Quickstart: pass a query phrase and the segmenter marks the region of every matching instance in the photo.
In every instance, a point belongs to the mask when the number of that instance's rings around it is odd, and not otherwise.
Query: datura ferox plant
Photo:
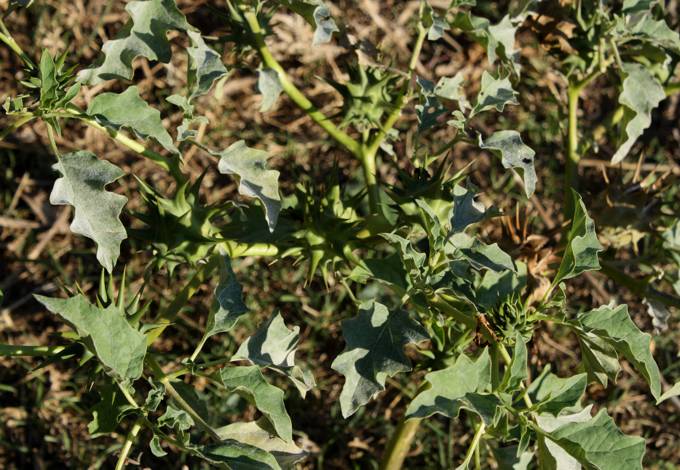
[[[618,283],[626,280],[601,258],[604,249],[585,200],[578,192],[578,161],[588,143],[579,139],[579,99],[596,77],[609,79],[621,90],[612,124],[618,135],[612,163],[624,161],[651,122],[653,109],[678,88],[673,71],[680,58],[680,36],[665,21],[661,1],[512,2],[500,21],[477,15],[475,1],[419,2],[410,24],[410,58],[404,65],[388,56],[350,62],[345,81],[326,79],[344,102],[337,115],[328,116],[304,94],[305,84],[294,80],[267,45],[276,40],[271,21],[276,12],[301,15],[313,31],[311,47],[335,41],[357,59],[364,51],[324,0],[229,0],[215,3],[224,37],[205,36],[171,0],[138,0],[125,3],[126,21],[114,37],[103,43],[95,63],[70,65],[69,51],[29,56],[12,37],[12,15],[32,2],[13,1],[3,21],[0,40],[23,61],[18,95],[4,97],[3,109],[11,124],[2,133],[3,139],[33,120],[45,123],[53,155],[54,180],[48,202],[71,207],[70,231],[89,239],[102,271],[98,292],[87,293],[76,283],[53,297],[35,295],[42,307],[68,324],[59,346],[2,345],[2,355],[97,362],[92,381],[102,401],[91,410],[90,435],[118,433],[122,439],[116,469],[125,467],[133,449],[148,447],[155,457],[182,452],[221,468],[289,468],[308,456],[294,439],[295,417],[287,413],[283,385],[303,397],[317,385],[308,365],[295,360],[301,330],[276,313],[243,341],[234,356],[204,362],[201,350],[209,338],[229,332],[249,310],[232,264],[237,258],[294,259],[307,265],[307,280],[339,281],[355,303],[354,315],[340,322],[345,348],[333,359],[331,372],[345,376],[338,407],[347,419],[381,393],[392,376],[412,376],[414,394],[383,452],[382,469],[401,469],[419,424],[436,414],[472,422],[468,449],[458,460],[459,469],[496,460],[498,468],[641,469],[646,440],[622,432],[606,410],[584,402],[588,385],[616,383],[624,360],[647,384],[650,396],[658,403],[680,393],[678,384],[664,393],[660,371],[650,349],[651,336],[636,327],[625,304],[611,304],[585,310],[571,303],[565,286],[569,280],[600,269]],[[447,152],[460,143],[492,158],[492,165],[511,174],[520,199],[540,197],[539,159],[518,130],[501,128],[481,132],[478,124],[519,105],[523,54],[516,36],[521,28],[532,29],[566,82],[565,122],[564,223],[553,264],[544,267],[549,282],[538,283],[525,258],[486,241],[480,227],[494,223],[503,212],[479,197],[465,167],[454,172]],[[291,182],[279,189],[282,175],[268,163],[267,142],[244,142],[237,135],[226,149],[201,144],[196,128],[210,123],[196,102],[230,77],[231,70],[221,59],[225,47],[256,63],[262,114],[286,101],[302,110],[355,165],[359,189],[333,174],[316,185]],[[72,120],[83,124],[166,172],[174,185],[158,187],[85,149],[64,152],[56,138]],[[485,48],[486,68],[478,81],[461,72],[432,82],[416,73],[420,52],[448,34],[463,35]],[[186,55],[185,90],[164,99],[183,116],[179,127],[171,130],[134,83],[136,63],[146,60],[168,65],[174,54]],[[169,364],[156,346],[193,295],[206,285],[216,285],[205,330],[192,355]],[[531,360],[534,331],[544,322],[568,330],[580,347],[581,369],[565,378]],[[193,178],[184,166],[184,154],[192,147],[213,157],[214,169],[233,181],[241,202],[203,203],[203,177]],[[253,421],[228,422],[208,411],[191,385],[196,377],[241,395],[257,412]],[[134,238],[150,257],[140,288],[131,293],[120,248]],[[144,287],[155,276],[171,276],[175,295],[150,308]],[[646,285],[634,291],[662,310],[678,306],[677,297]],[[550,14],[571,22],[571,33],[556,47],[548,36]],[[678,222],[664,232],[665,248],[680,264]],[[417,117],[416,139],[400,143],[407,108]],[[453,138],[431,149],[419,140],[444,127]],[[112,81],[117,91],[89,93],[86,107],[74,104],[84,91]],[[136,212],[126,212],[130,197],[140,200]],[[134,183],[124,197],[113,190]],[[677,274],[668,274],[678,295]],[[384,179],[383,165],[395,177]]]

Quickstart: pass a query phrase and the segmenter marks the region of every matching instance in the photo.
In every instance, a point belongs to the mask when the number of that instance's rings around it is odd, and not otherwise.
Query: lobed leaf
[[[206,44],[200,33],[193,31],[187,32],[192,44],[187,50],[189,58],[189,65],[187,77],[189,92],[189,96],[188,100],[191,101],[197,97],[207,94],[215,81],[221,78],[227,74],[227,70],[223,63],[220,55]]]
[[[108,161],[100,160],[91,152],[79,151],[61,156],[53,168],[60,172],[62,176],[55,181],[50,197],[50,203],[54,205],[70,205],[74,207],[75,214],[70,227],[72,232],[92,239],[97,245],[97,260],[111,273],[120,253],[120,244],[127,236],[125,228],[119,218],[123,207],[127,201],[127,197],[104,190],[106,186],[124,175],[123,171]]]
[[[225,367],[220,372],[221,379],[224,386],[243,394],[248,397],[272,425],[277,435],[287,442],[292,441],[292,423],[285,408],[283,391],[267,382],[261,372],[258,366],[238,366],[236,367]]]
[[[410,361],[403,352],[404,344],[420,342],[428,338],[427,333],[421,325],[410,318],[406,312],[401,310],[390,312],[387,307],[377,302],[370,302],[362,305],[357,316],[342,322],[342,329],[346,344],[345,350],[333,361],[331,367],[345,376],[345,382],[340,397],[341,412],[345,418],[350,416],[360,407],[367,403],[374,395],[383,390],[386,378],[411,369]]]
[[[534,402],[536,411],[546,412],[556,416],[565,412],[577,411],[581,408],[580,402],[587,385],[587,373],[579,374],[565,378],[561,378],[551,373],[547,373],[542,375],[532,383],[527,392]]]
[[[575,277],[587,271],[600,269],[598,253],[604,250],[598,241],[593,220],[588,215],[587,210],[580,195],[576,191],[572,190],[574,212],[571,221],[571,227],[567,237],[567,243],[563,257],[552,284],[557,286],[561,281]]]
[[[488,350],[484,350],[474,361],[462,353],[453,365],[445,369],[429,373],[424,378],[431,387],[417,395],[409,405],[406,411],[406,418],[425,418],[437,413],[452,418],[457,417],[461,408],[476,412],[488,425],[492,422],[496,414],[496,410],[500,403],[499,399],[495,396],[484,392],[491,389],[491,362]]]
[[[643,438],[624,435],[616,426],[605,410],[601,410],[595,417],[588,419],[583,412],[574,416],[570,420],[566,420],[562,417],[548,421],[540,416],[537,420],[540,428],[544,428],[545,440],[554,444],[566,453],[571,458],[587,468],[596,468],[601,470],[642,469],[642,460],[645,450],[645,442]],[[558,454],[550,454],[552,460],[546,459],[547,455],[543,451],[541,468],[570,468],[573,463],[566,460]],[[589,413],[588,408],[585,412]]]
[[[144,0],[128,2],[125,9],[130,16],[130,21],[124,26],[115,39],[107,41],[102,48],[104,56],[94,67],[83,70],[79,74],[79,80],[92,85],[108,80],[120,78],[130,80],[132,76],[132,61],[138,57],[144,57],[151,60],[169,63],[172,53],[167,37],[167,31],[172,29],[184,31],[194,30],[187,22],[185,17],[177,7],[174,0]]]
[[[145,336],[129,324],[122,311],[113,304],[104,309],[93,305],[83,296],[79,295],[66,299],[51,298],[37,295],[34,297],[51,312],[59,315],[73,327],[81,338],[91,341],[88,346],[106,368],[108,373],[119,381],[134,380],[138,379],[142,373],[147,344]]]
[[[661,394],[661,376],[657,365],[651,353],[651,336],[639,330],[631,319],[626,304],[615,307],[604,306],[581,314],[576,319],[580,328],[584,331],[595,335],[608,344],[627,359],[631,364],[645,379],[649,385],[652,394],[657,400]]]
[[[153,138],[167,150],[175,154],[179,154],[179,150],[175,146],[172,138],[162,124],[160,112],[152,107],[140,97],[137,86],[131,86],[121,93],[108,92],[97,95],[91,102],[87,110],[87,114],[95,119],[102,125],[116,131],[126,127],[141,139]]]
[[[527,197],[531,197],[535,190],[537,177],[534,166],[534,159],[535,151],[523,143],[520,134],[516,131],[510,130],[496,132],[483,142],[481,135],[479,137],[479,146],[483,149],[489,149],[494,153],[499,154],[504,168],[522,169],[525,190]]]
[[[220,173],[237,176],[239,183],[239,193],[248,196],[258,198],[264,206],[269,230],[273,232],[277,222],[281,205],[278,185],[279,171],[267,169],[266,162],[269,157],[266,152],[246,146],[245,142],[241,140],[234,143],[220,152],[210,152],[214,155],[220,157],[218,168]]]
[[[215,305],[210,311],[204,335],[204,339],[217,334],[226,332],[232,329],[236,323],[239,317],[248,311],[246,306],[243,301],[242,287],[238,282],[231,267],[231,262],[229,256],[221,256],[220,269],[220,280],[214,291]]]
[[[514,105],[519,104],[517,97],[518,93],[514,90],[508,77],[501,78],[497,78],[484,70],[481,80],[481,87],[476,102],[471,111],[470,117],[485,111],[493,109],[499,112],[503,111],[505,106],[509,104]]]
[[[623,90],[619,96],[619,103],[626,107],[625,124],[625,140],[612,157],[612,163],[619,163],[627,156],[633,145],[651,123],[651,113],[666,96],[662,84],[643,65],[635,63],[624,64],[624,72],[626,76],[623,82]]]

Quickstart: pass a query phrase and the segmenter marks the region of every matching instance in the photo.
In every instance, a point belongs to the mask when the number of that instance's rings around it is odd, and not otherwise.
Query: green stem
[[[114,470],[121,470],[125,468],[126,461],[129,454],[131,450],[133,444],[137,436],[142,428],[143,418],[141,417],[134,423],[127,436],[120,453]]]
[[[667,96],[669,96],[677,92],[680,92],[680,81],[676,82],[668,83],[664,88],[664,90]]]
[[[64,346],[38,346],[12,345],[0,344],[0,356],[19,357],[37,357],[57,355],[67,348]]]
[[[498,350],[507,366],[510,366],[512,362],[512,358],[503,344],[497,342],[498,346]],[[523,395],[523,399],[528,408],[533,408],[533,403],[531,399],[525,392]],[[520,385],[522,389],[526,389],[523,381]]]
[[[6,44],[15,54],[19,56],[26,66],[31,69],[35,69],[35,64],[31,60],[23,51],[16,41],[14,39],[4,23],[1,17],[0,20],[0,41]]]
[[[434,294],[428,297],[427,301],[430,306],[439,310],[443,313],[453,318],[457,321],[473,329],[476,327],[477,320],[473,317],[466,314],[460,311],[450,304],[439,295]]]
[[[179,394],[172,384],[169,376],[164,373],[154,358],[147,356],[147,362],[152,370],[156,379],[159,380],[164,387],[169,396],[175,401],[177,405],[189,414],[196,424],[209,434],[212,439],[218,442],[222,440],[216,432],[200,415],[190,404],[185,401],[183,397]]]
[[[93,128],[106,133],[113,139],[136,153],[149,159],[170,173],[179,185],[186,182],[186,177],[182,172],[180,168],[180,162],[179,157],[167,158],[158,153],[148,149],[144,145],[129,137],[123,133],[103,126],[79,110],[72,109],[68,109],[67,114],[63,116],[79,119],[89,126]]]
[[[466,453],[465,459],[461,465],[457,468],[467,468],[467,467],[475,455],[478,446],[481,439],[484,434],[485,430],[485,424],[482,419],[475,433]]]
[[[403,463],[410,449],[413,440],[420,425],[422,418],[403,419],[393,434],[385,450],[384,456],[379,468],[382,470],[399,470],[403,468]]]
[[[264,34],[254,11],[245,11],[243,15],[247,23],[251,33],[254,46],[266,66],[276,72],[281,86],[283,90],[299,108],[300,108],[313,120],[320,126],[335,140],[358,158],[360,158],[361,152],[361,144],[336,126],[332,121],[313,105],[309,99],[295,86],[285,71],[275,58],[273,57],[264,40]]]
[[[251,244],[238,242],[231,240],[229,240],[221,243],[221,246],[229,256],[230,258],[234,258],[252,256],[275,256],[279,253],[279,249],[275,245],[266,243],[255,243]]]

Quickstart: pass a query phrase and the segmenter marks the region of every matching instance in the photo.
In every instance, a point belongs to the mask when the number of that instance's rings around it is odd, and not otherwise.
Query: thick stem
[[[409,419],[404,419],[398,426],[391,438],[386,448],[380,467],[381,470],[399,470],[403,468],[403,463],[409,451],[414,438],[422,420],[421,418],[413,418]]]
[[[361,155],[361,144],[336,126],[332,121],[313,105],[309,99],[295,86],[283,68],[272,55],[264,40],[264,35],[256,15],[255,11],[245,11],[243,14],[252,35],[253,44],[260,56],[264,65],[276,72],[280,84],[283,90],[299,108],[300,108],[313,120],[320,126],[335,140],[359,159]]]
[[[137,436],[142,428],[143,418],[140,417],[134,424],[127,435],[120,454],[115,467],[115,470],[120,470],[124,469],[126,464],[127,458],[132,448],[132,446]]]
[[[377,181],[377,177],[376,156],[375,152],[370,152],[362,152],[360,159],[361,161],[363,174],[368,193],[369,201],[369,206],[371,214],[377,214],[379,210],[379,189]]]

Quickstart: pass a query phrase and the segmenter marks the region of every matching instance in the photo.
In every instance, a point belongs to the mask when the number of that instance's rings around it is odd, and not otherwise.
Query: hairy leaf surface
[[[97,260],[111,273],[120,253],[120,244],[127,236],[125,228],[119,219],[122,209],[127,201],[127,197],[104,190],[106,186],[124,175],[124,171],[107,161],[100,160],[90,152],[81,151],[61,156],[53,167],[63,175],[55,181],[50,197],[50,203],[56,205],[68,204],[74,207],[75,214],[70,227],[72,232],[92,239],[97,245]]]
[[[272,233],[277,222],[281,204],[278,186],[279,171],[267,169],[266,161],[270,157],[266,152],[246,146],[245,142],[241,140],[234,143],[221,152],[212,152],[220,157],[218,168],[220,172],[224,174],[235,175],[239,180],[239,193],[251,197],[257,197],[264,206],[269,229]]]
[[[185,17],[177,7],[174,0],[144,0],[127,3],[126,10],[130,16],[130,21],[124,26],[115,39],[107,41],[102,48],[104,56],[95,67],[80,71],[79,80],[93,85],[107,80],[120,78],[128,80],[132,78],[132,61],[139,56],[152,60],[168,63],[171,57],[171,49],[167,37],[167,31],[171,29],[186,31],[193,29],[187,22]]]
[[[658,399],[661,393],[660,374],[658,367],[651,353],[651,336],[639,330],[630,318],[627,305],[621,305],[617,307],[603,306],[597,309],[580,314],[577,318],[578,323],[584,331],[595,334],[614,348],[619,354],[623,355],[646,380],[654,397]]]
[[[523,143],[520,135],[517,131],[509,130],[496,132],[483,142],[481,135],[479,137],[479,146],[484,149],[488,149],[495,153],[500,155],[504,168],[508,168],[521,169],[522,171],[526,195],[530,197],[535,191],[537,177],[534,166],[534,159],[535,151]]]
[[[51,312],[59,315],[73,327],[81,338],[91,341],[91,344],[86,343],[112,376],[118,380],[134,380],[141,377],[146,349],[146,337],[130,325],[121,310],[117,306],[112,305],[104,309],[93,306],[84,296],[79,295],[66,299],[51,298],[37,295],[34,297]]]
[[[175,154],[179,153],[173,142],[172,137],[163,126],[160,113],[140,97],[137,86],[131,86],[121,93],[101,93],[92,100],[87,110],[87,114],[93,117],[102,125],[117,131],[122,128],[126,128],[132,131],[141,139],[153,138],[167,150]]]
[[[292,441],[292,423],[285,408],[283,391],[267,382],[261,372],[258,366],[239,366],[235,367],[225,367],[220,372],[222,383],[228,388],[244,394],[271,423],[277,435],[287,442]]]
[[[427,333],[421,325],[410,318],[406,312],[401,310],[390,312],[385,305],[375,302],[362,305],[356,317],[343,321],[342,328],[346,344],[344,351],[334,360],[331,367],[345,376],[345,382],[340,397],[341,410],[344,417],[349,417],[360,407],[367,403],[373,396],[384,389],[385,379],[394,375],[411,369],[410,361],[403,352],[404,345],[421,341],[427,339]]]
[[[662,85],[643,65],[635,63],[623,64],[626,77],[623,82],[623,90],[619,97],[619,103],[626,107],[625,126],[625,139],[612,158],[612,163],[619,163],[627,156],[633,145],[651,123],[651,113],[666,96]]]

